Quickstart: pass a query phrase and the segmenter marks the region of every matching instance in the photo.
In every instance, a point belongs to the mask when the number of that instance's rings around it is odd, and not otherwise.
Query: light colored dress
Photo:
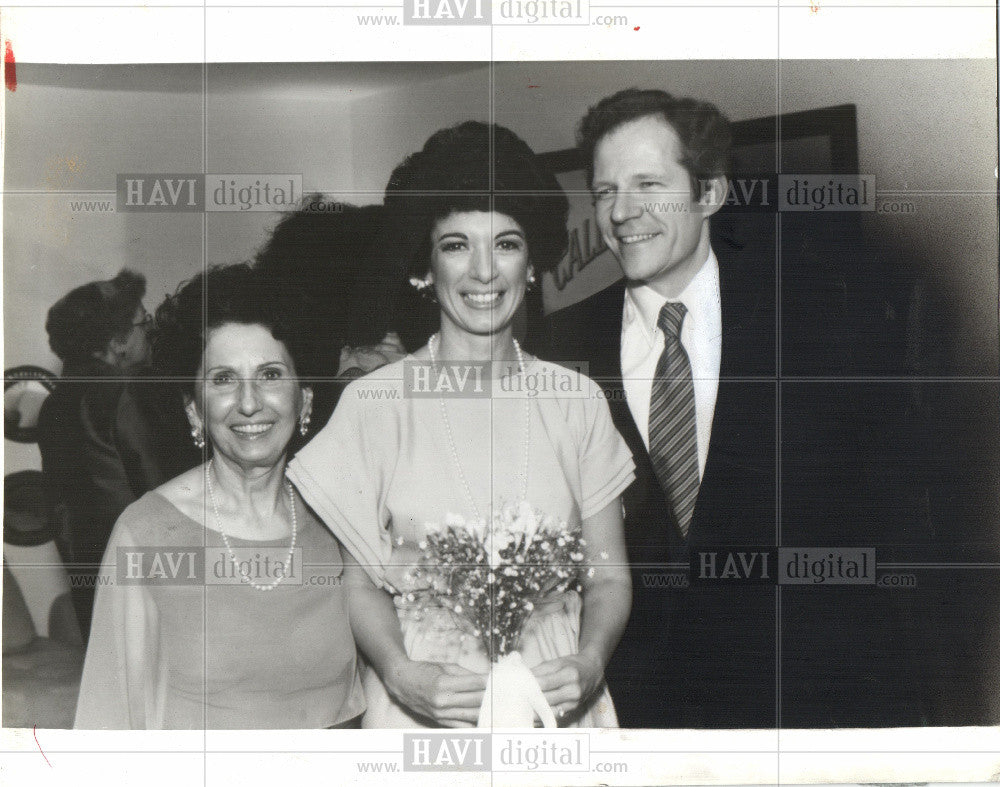
[[[300,582],[284,581],[271,591],[261,592],[242,584],[206,584],[202,571],[217,575],[214,565],[225,566],[228,555],[220,534],[189,518],[161,495],[151,491],[127,508],[116,524],[99,574],[114,581],[98,590],[74,726],[83,729],[207,729],[248,728],[281,729],[322,728],[346,724],[365,710],[355,644],[350,629],[345,589],[339,581],[343,565],[337,542],[305,507],[298,503]],[[123,582],[130,572],[129,555],[158,554],[165,556],[162,565],[170,579],[137,584]],[[231,537],[230,541],[242,559],[261,550],[284,557],[290,540],[254,541]],[[199,567],[183,556],[204,547],[208,556]],[[150,576],[163,576],[163,572],[143,569]]]
[[[480,641],[448,611],[420,611],[404,599],[413,584],[408,571],[417,561],[426,523],[441,523],[447,513],[476,517],[457,469],[439,397],[418,398],[405,395],[402,379],[413,357],[386,366],[346,387],[330,422],[290,463],[287,473],[303,496],[376,582],[393,593],[409,657],[416,660],[451,662],[485,674],[490,664]],[[631,453],[614,426],[606,402],[592,395],[597,386],[586,377],[529,356],[526,373],[572,380],[574,390],[531,398],[527,501],[535,508],[575,526],[614,502],[635,477]],[[521,498],[526,440],[524,397],[512,398],[449,398],[444,400],[458,461],[481,514]],[[527,666],[574,653],[578,650],[581,599],[576,592],[566,592],[539,603],[525,625],[519,649]],[[365,727],[398,728],[430,726],[432,721],[414,715],[390,698],[374,670],[367,670],[364,681],[368,710],[362,722]],[[617,718],[606,686],[602,686],[581,714],[567,721],[578,726],[617,727]]]

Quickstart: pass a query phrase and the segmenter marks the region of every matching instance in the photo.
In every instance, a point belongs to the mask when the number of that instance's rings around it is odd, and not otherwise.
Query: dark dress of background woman
[[[61,530],[63,555],[73,579],[72,598],[85,640],[88,635],[95,591],[93,582],[114,523],[125,508],[163,480],[149,422],[130,380],[149,359],[147,333],[150,319],[142,303],[146,284],[142,275],[123,269],[114,279],[89,283],[71,291],[49,309],[46,326],[52,351],[63,361],[62,377],[54,392],[46,399],[39,414],[38,441],[41,452],[48,508]]]

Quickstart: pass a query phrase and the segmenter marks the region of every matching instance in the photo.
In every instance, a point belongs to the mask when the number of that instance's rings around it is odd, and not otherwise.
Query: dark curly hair
[[[294,318],[296,298],[295,293],[287,289],[275,288],[248,263],[212,267],[180,285],[174,295],[168,297],[156,310],[156,327],[152,333],[152,357],[154,374],[164,378],[172,378],[180,384],[185,393],[192,394],[198,368],[201,363],[208,331],[226,324],[261,325],[267,327],[275,339],[285,344],[301,379],[317,373],[310,361],[313,356],[308,335],[297,329]]]
[[[435,222],[455,212],[476,211],[494,211],[511,217],[524,229],[531,262],[539,273],[554,269],[568,246],[567,228],[568,201],[556,178],[541,162],[528,145],[509,129],[499,125],[470,121],[435,132],[420,151],[411,155],[394,170],[386,188],[385,205],[389,216],[408,223],[421,239],[416,252],[408,261],[409,275],[424,276],[430,263],[430,234]]]
[[[406,280],[398,261],[390,258],[371,259],[370,250],[377,240],[384,240],[383,208],[380,204],[360,207],[343,203],[332,203],[319,194],[311,194],[304,199],[300,209],[283,217],[255,258],[254,266],[276,292],[284,292],[286,298],[299,303],[293,316],[296,333],[311,340],[309,364],[327,380],[313,379],[313,420],[319,429],[330,417],[342,388],[332,377],[337,374],[343,347],[373,345],[381,341],[397,316],[399,296]],[[328,210],[318,210],[316,206],[326,206]]]
[[[292,289],[300,300],[301,329],[327,336],[330,344],[329,350],[339,358],[340,347],[345,344],[353,346],[375,344],[383,338],[391,309],[390,291],[394,295],[401,276],[383,275],[383,271],[367,269],[364,264],[365,254],[380,233],[383,208],[379,204],[361,207],[335,202],[335,210],[319,211],[310,206],[328,205],[318,193],[305,197],[302,208],[286,216],[274,227],[269,238],[256,255],[254,265],[274,288]],[[358,299],[364,300],[363,305],[354,305]],[[335,367],[327,373],[335,374]]]
[[[52,306],[47,313],[46,328],[51,349],[65,364],[79,363],[90,359],[95,354],[103,353],[112,339],[126,336],[131,332],[136,312],[146,292],[146,281],[142,275],[128,269],[123,269],[111,280],[90,282],[71,291]]]
[[[587,162],[587,185],[592,185],[594,152],[598,143],[606,136],[626,123],[649,116],[660,117],[673,128],[682,143],[683,155],[680,162],[689,173],[694,191],[698,192],[700,182],[728,174],[732,134],[728,118],[713,104],[686,97],[675,97],[665,91],[630,88],[606,97],[590,108],[578,127],[577,143]]]

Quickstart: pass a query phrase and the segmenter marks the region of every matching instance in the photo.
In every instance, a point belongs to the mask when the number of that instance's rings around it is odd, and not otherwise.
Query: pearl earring
[[[191,434],[195,447],[200,450],[204,448],[206,444],[203,431],[200,426],[192,426],[191,430]]]
[[[304,437],[308,432],[309,426],[311,422],[311,415],[307,413],[301,417],[299,428],[300,434]]]

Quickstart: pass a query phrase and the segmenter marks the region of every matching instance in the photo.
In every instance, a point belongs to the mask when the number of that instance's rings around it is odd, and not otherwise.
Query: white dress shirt
[[[711,248],[705,263],[677,299],[688,309],[682,325],[680,340],[688,355],[692,370],[695,404],[699,475],[703,476],[707,459],[721,364],[722,328],[721,301],[718,261]],[[648,286],[626,287],[621,336],[621,361],[624,388],[630,409],[647,449],[649,445],[648,425],[651,389],[657,363],[664,349],[665,339],[657,324],[660,310],[668,300]]]

